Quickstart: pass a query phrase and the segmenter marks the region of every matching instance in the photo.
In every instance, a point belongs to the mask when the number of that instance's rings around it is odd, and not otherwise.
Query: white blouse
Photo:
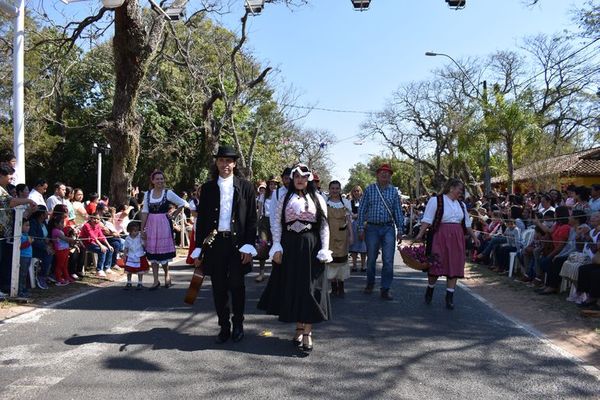
[[[326,205],[330,207],[335,209],[346,208],[351,215],[352,209],[351,203],[346,199],[342,198],[341,197],[341,201],[337,202],[332,201],[331,199],[327,199]]]
[[[145,252],[140,233],[135,238],[128,236],[125,238],[124,249],[127,249],[127,261],[134,263],[139,263],[141,257],[145,255]]]
[[[146,192],[143,204],[142,211],[144,213],[148,213],[149,210],[146,199],[147,198],[150,203],[159,203],[162,201],[164,194],[164,190],[168,190],[167,195],[167,200],[172,203],[179,207],[188,207],[188,203],[177,195],[175,194],[173,190],[163,189],[160,194],[158,198],[154,198],[152,195],[152,190]]]
[[[462,203],[457,200],[452,200],[445,194],[443,195],[444,207],[444,211],[441,222],[444,223],[462,223],[463,218],[465,218],[465,224],[467,228],[471,228],[472,221],[463,203]],[[432,196],[428,202],[421,221],[429,224],[433,224],[437,208],[437,196]]]
[[[316,222],[317,209],[315,204],[309,196],[305,199],[297,195],[292,195],[286,206],[285,215],[285,221],[290,222],[297,220],[312,222]],[[325,200],[321,195],[317,194],[316,195],[324,214],[320,226],[321,249],[317,257],[322,261],[331,262],[331,253],[329,250],[329,228],[327,218],[327,205]],[[284,252],[281,243],[282,229],[281,218],[275,218],[271,217],[271,231],[273,239],[273,245],[269,254],[271,258],[277,251]],[[274,216],[282,216],[283,202],[286,196],[281,196],[277,204]],[[273,197],[271,201],[277,201]]]

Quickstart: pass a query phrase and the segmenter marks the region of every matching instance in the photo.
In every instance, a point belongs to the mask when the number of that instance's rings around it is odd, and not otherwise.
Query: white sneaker
[[[71,277],[76,280],[79,280],[80,279],[78,275],[76,274],[71,274]]]
[[[111,269],[117,272],[121,271],[123,269],[117,265],[116,265],[111,268]]]
[[[103,271],[107,274],[112,274],[112,272],[113,272],[111,268],[108,268]]]
[[[106,273],[104,271],[100,270],[101,271],[97,271],[96,276],[99,277],[106,277]]]

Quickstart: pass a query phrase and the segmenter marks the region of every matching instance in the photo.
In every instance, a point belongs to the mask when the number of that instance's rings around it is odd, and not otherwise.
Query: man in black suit
[[[203,262],[205,275],[211,276],[213,295],[220,331],[216,339],[217,343],[224,343],[231,337],[234,342],[241,341],[244,335],[243,326],[245,302],[245,286],[244,275],[251,271],[253,258],[257,253],[253,245],[256,239],[257,217],[255,190],[251,183],[237,176],[236,163],[238,156],[234,149],[228,146],[220,146],[215,158],[215,168],[213,172],[213,179],[202,186],[197,213],[196,242],[199,247],[195,250],[200,250],[200,245],[213,230],[218,231],[215,241],[206,249]],[[231,297],[233,332],[231,328],[229,302],[229,294]],[[192,255],[198,262],[199,252],[195,251]]]

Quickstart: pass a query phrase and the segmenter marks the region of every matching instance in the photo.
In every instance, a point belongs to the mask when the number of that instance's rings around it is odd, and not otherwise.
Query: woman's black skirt
[[[284,231],[282,237],[283,256],[281,265],[274,264],[269,280],[258,304],[258,308],[272,315],[278,315],[281,322],[291,322],[316,323],[330,319],[330,305],[327,287],[325,265],[317,260],[317,254],[321,247],[319,235],[315,229],[307,232],[299,233]]]

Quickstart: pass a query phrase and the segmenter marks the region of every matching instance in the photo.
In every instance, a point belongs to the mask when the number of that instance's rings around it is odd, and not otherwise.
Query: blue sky
[[[367,12],[354,12],[350,0],[314,0],[310,6],[292,10],[280,5],[267,4],[261,15],[252,18],[249,27],[249,45],[261,62],[278,68],[282,77],[302,94],[298,103],[324,108],[371,111],[380,110],[396,88],[406,82],[428,79],[433,69],[440,67],[450,61],[444,58],[423,56],[426,51],[444,52],[458,60],[463,57],[484,56],[498,50],[515,49],[523,37],[543,32],[551,34],[566,29],[576,29],[572,22],[570,10],[583,5],[584,1],[568,1],[542,0],[540,5],[529,7],[521,0],[467,0],[467,6],[462,10],[449,9],[444,0],[373,0]],[[358,162],[385,151],[385,147],[375,141],[357,147],[350,138],[332,147],[333,177],[346,182],[349,175],[348,169]],[[302,122],[306,127],[326,129],[341,140],[358,134],[365,115],[314,111]],[[223,24],[235,30],[239,15],[222,17]]]
[[[335,109],[369,111],[379,111],[396,88],[405,83],[428,79],[433,69],[441,67],[450,61],[442,57],[425,57],[424,52],[431,51],[446,53],[458,60],[464,57],[485,56],[497,50],[515,49],[522,38],[539,33],[551,34],[567,29],[575,30],[570,12],[575,8],[581,8],[585,1],[542,0],[539,5],[528,7],[525,0],[467,0],[467,6],[462,10],[449,9],[444,0],[372,0],[370,9],[365,12],[354,12],[350,0],[312,0],[310,5],[292,10],[280,4],[267,4],[262,13],[250,19],[248,46],[263,65],[276,67],[287,85],[293,85],[301,96],[297,104]],[[349,175],[348,169],[358,162],[368,160],[369,156],[387,151],[385,147],[374,140],[359,146],[353,144],[355,136],[360,133],[360,124],[366,119],[366,115],[313,111],[301,122],[305,127],[329,130],[341,142],[331,147],[333,177],[345,182]],[[221,23],[235,31],[239,31],[239,19],[243,13],[243,0],[234,0],[231,13],[217,18]],[[56,0],[56,9],[62,9],[66,14],[85,13],[96,4],[92,1],[64,6]],[[192,10],[197,0],[190,0],[189,7]]]

